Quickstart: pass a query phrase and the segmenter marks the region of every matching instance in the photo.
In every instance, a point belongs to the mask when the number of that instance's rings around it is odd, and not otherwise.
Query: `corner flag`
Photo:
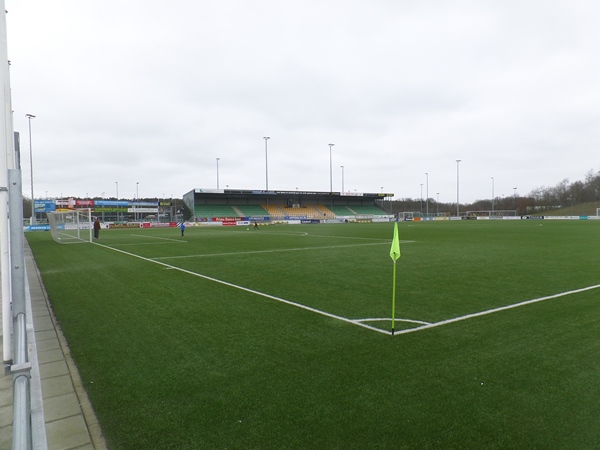
[[[390,256],[392,259],[394,264],[393,269],[393,279],[392,302],[392,328],[391,332],[393,337],[395,330],[395,321],[396,287],[396,261],[401,257],[400,251],[400,247],[398,233],[398,225],[395,221],[394,228],[394,234],[392,244],[390,251]]]
[[[390,251],[390,256],[394,262],[401,256],[400,249],[399,239],[398,234],[398,226],[397,222],[395,222],[394,227],[394,234],[392,244]]]

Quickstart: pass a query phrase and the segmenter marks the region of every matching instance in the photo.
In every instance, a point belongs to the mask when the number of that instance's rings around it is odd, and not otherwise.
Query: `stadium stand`
[[[241,212],[243,217],[262,216],[266,216],[269,214],[268,211],[261,206],[257,205],[237,205],[236,208]]]
[[[277,218],[282,218],[288,216],[304,216],[310,219],[329,219],[339,216],[369,215],[374,216],[387,214],[376,206],[362,205],[356,205],[348,206],[334,205],[329,208],[323,205],[309,205],[298,207],[290,207],[283,204],[266,204],[261,206],[257,205],[195,205],[194,210],[195,218],[204,219],[224,217],[238,217],[269,216]]]
[[[329,208],[336,216],[351,216],[357,214],[348,208],[349,207],[343,206],[337,206],[335,205]]]
[[[275,217],[285,217],[286,213],[285,212],[281,207],[281,205],[278,205],[271,204],[267,205],[262,205],[263,208],[267,210],[270,216]]]
[[[235,210],[232,206],[228,205],[196,205],[194,208],[194,214],[196,218],[228,217],[239,217],[240,213]]]
[[[350,206],[347,208],[354,212],[354,214],[363,215],[386,215],[386,213],[377,207],[376,206],[364,205],[360,206],[356,205],[358,206]]]

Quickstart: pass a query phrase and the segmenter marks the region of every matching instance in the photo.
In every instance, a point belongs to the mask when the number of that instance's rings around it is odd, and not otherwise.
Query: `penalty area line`
[[[116,248],[94,242],[94,244],[108,249],[152,263],[160,265],[171,270],[175,270],[207,280],[263,297],[292,306],[312,312],[317,314],[344,322],[384,334],[391,334],[391,332],[384,330],[340,316],[320,310],[288,300],[231,283],[181,268],[153,259],[148,258]]]

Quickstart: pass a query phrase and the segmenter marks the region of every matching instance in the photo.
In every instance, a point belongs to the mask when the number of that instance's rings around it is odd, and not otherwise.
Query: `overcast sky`
[[[493,1],[471,0],[406,1],[402,0],[169,0],[6,0],[14,128],[21,133],[24,193],[30,197],[28,113],[38,116],[31,121],[35,198],[82,195],[112,197],[131,197],[179,197],[194,188],[216,188],[218,172],[220,188],[265,189],[267,181],[271,190],[330,191],[330,146],[332,142],[333,191],[345,191],[393,193],[396,198],[425,196],[445,202],[456,202],[458,177],[461,203],[498,196],[525,195],[535,188],[584,179],[587,172],[600,170],[600,2],[595,0]],[[265,159],[265,136],[271,137]]]

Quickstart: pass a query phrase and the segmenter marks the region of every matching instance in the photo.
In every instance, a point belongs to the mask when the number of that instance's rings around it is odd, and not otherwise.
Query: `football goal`
[[[51,233],[54,240],[59,243],[77,243],[92,242],[92,236],[93,226],[91,213],[91,209],[80,209],[74,210],[47,213]]]

